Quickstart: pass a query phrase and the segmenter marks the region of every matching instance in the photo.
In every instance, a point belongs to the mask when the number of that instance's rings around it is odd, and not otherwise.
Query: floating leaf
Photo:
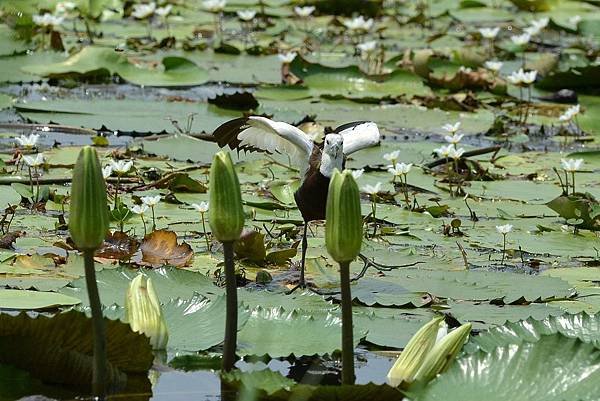
[[[142,263],[155,267],[166,265],[170,265],[178,267],[188,266],[191,262],[193,257],[193,251],[190,245],[184,242],[178,245],[177,238],[177,234],[171,231],[165,230],[157,230],[145,236],[140,246],[142,254]]]

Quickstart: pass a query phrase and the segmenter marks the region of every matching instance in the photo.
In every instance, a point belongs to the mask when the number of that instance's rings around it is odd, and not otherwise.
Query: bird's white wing
[[[380,143],[380,133],[376,123],[369,121],[361,121],[359,122],[353,122],[337,127],[334,132],[341,135],[343,139],[343,151],[346,156],[351,154],[359,150],[373,146]]]
[[[217,128],[213,134],[221,147],[227,144],[233,149],[255,150],[259,149],[271,153],[278,153],[288,155],[295,166],[300,166],[302,177],[308,168],[309,159],[313,149],[313,141],[301,130],[294,126],[284,122],[276,122],[264,117],[256,116],[237,119],[224,123],[221,127]]]

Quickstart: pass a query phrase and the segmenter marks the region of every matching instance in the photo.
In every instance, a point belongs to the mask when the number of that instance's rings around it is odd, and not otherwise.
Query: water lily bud
[[[210,194],[209,223],[214,237],[221,242],[226,242],[238,240],[244,225],[244,214],[242,204],[240,185],[229,153],[221,151],[214,156],[210,171]]]
[[[151,279],[141,274],[140,274],[131,281],[126,295],[125,306],[126,311],[125,315],[133,331],[142,333],[149,337],[152,348],[158,350],[165,349],[168,341],[168,332],[166,322],[163,315],[159,299],[153,287]]]
[[[106,188],[101,166],[94,148],[86,145],[80,152],[73,171],[70,208],[69,229],[72,240],[80,250],[93,250],[98,248],[103,242],[109,227],[109,221]]]
[[[439,374],[444,372],[454,360],[456,356],[460,351],[467,340],[472,326],[470,322],[462,325],[451,332],[434,345],[433,349],[429,353],[418,372],[415,379],[427,383]]]
[[[443,316],[438,316],[420,328],[412,337],[390,370],[387,376],[388,382],[391,386],[397,387],[404,382],[409,383],[413,382],[416,375],[430,351],[435,345],[441,323],[443,323]]]
[[[360,192],[351,172],[347,170],[341,173],[336,170],[331,179],[329,186],[326,209],[326,231],[325,236],[327,249],[332,258],[339,263],[350,262],[358,256],[361,248],[363,233],[363,225],[360,202]]]

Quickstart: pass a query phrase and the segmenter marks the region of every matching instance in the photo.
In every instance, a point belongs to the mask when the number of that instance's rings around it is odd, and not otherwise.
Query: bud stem
[[[93,335],[94,352],[93,355],[93,371],[92,386],[93,396],[100,400],[104,400],[106,395],[107,375],[107,366],[106,345],[105,328],[98,289],[96,279],[94,264],[94,249],[83,250],[86,283],[92,315]]]
[[[224,266],[226,285],[226,315],[225,334],[223,352],[222,370],[226,372],[231,371],[234,367],[236,359],[237,329],[238,314],[237,295],[237,287],[234,262],[234,245],[233,241],[223,242],[224,258],[225,268]]]
[[[350,272],[349,270],[350,262],[340,262],[341,288],[342,325],[342,384],[354,384],[355,380],[354,359],[353,322],[352,321],[352,299],[350,285]]]

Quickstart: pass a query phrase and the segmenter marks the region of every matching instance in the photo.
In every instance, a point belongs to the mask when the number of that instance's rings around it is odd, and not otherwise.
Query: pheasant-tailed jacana
[[[359,150],[378,144],[380,140],[379,129],[374,122],[360,121],[343,124],[325,135],[323,143],[317,144],[303,131],[289,123],[273,121],[267,118],[258,116],[251,116],[231,120],[221,125],[214,131],[213,136],[220,147],[228,146],[232,149],[286,154],[300,167],[301,185],[293,196],[305,222],[303,231],[301,267],[299,287],[305,287],[304,269],[307,246],[307,229],[309,221],[325,219],[326,202],[330,178],[334,169],[343,170],[348,155]]]

